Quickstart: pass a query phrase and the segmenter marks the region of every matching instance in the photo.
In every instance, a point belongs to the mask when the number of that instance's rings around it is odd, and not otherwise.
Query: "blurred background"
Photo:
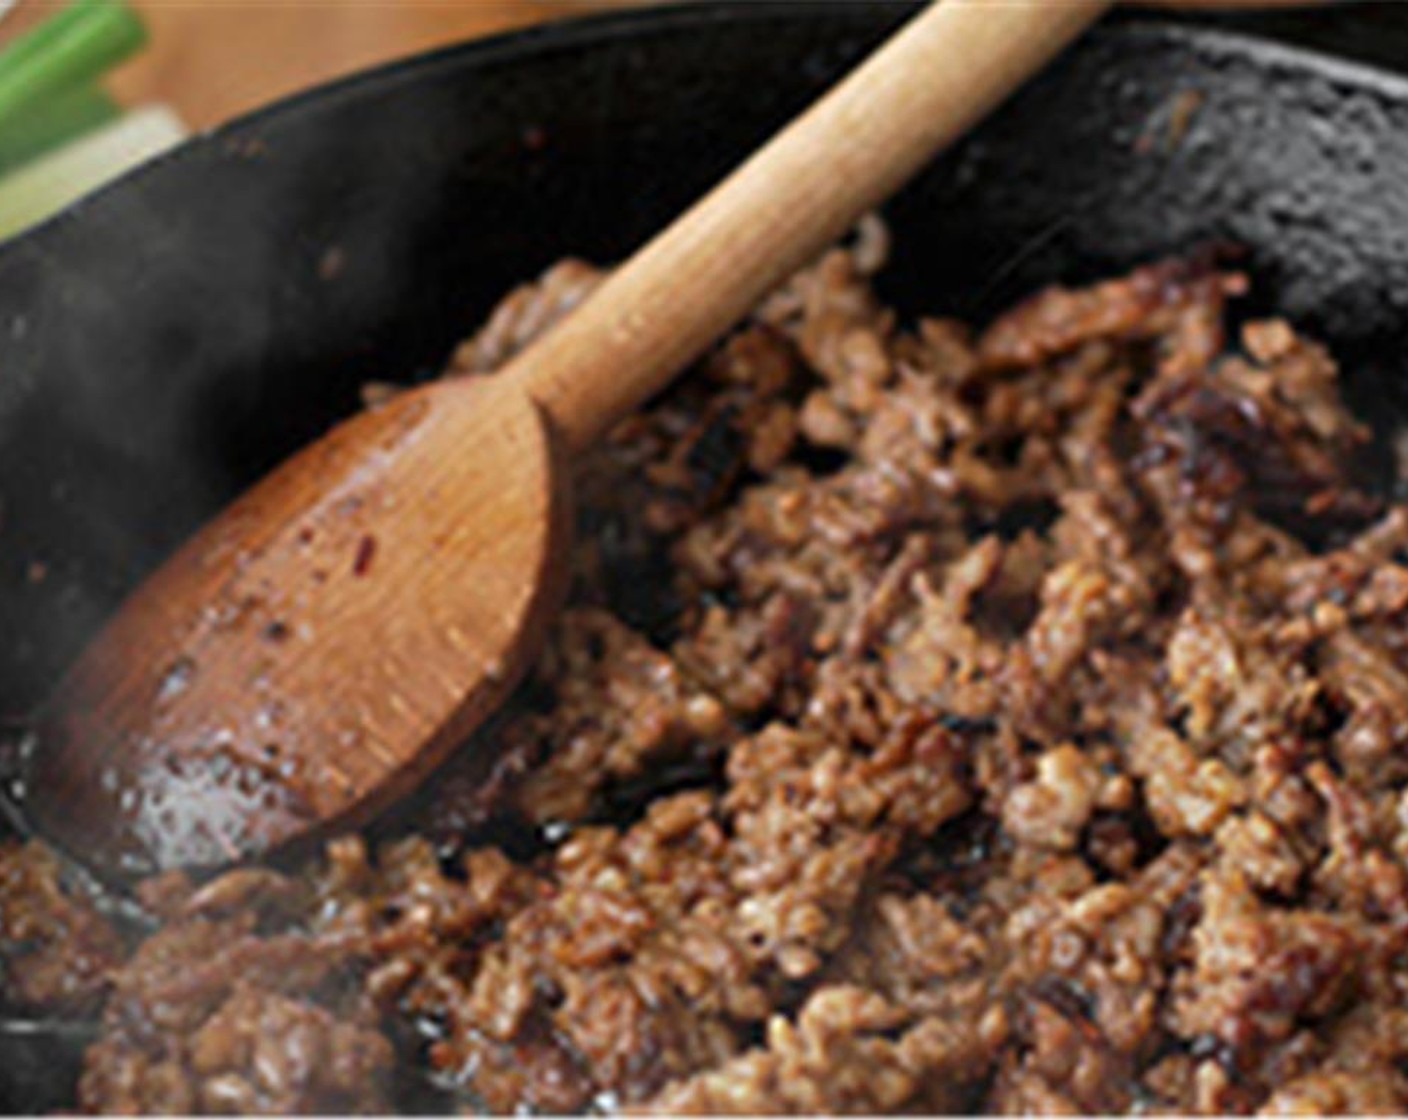
[[[169,104],[192,128],[205,128],[290,92],[372,64],[463,39],[503,31],[600,6],[580,0],[247,0],[132,0],[129,5],[148,27],[150,41],[144,50],[112,73],[109,88],[128,105],[155,100]],[[69,5],[65,0],[19,0],[0,26],[0,43],[7,42]]]
[[[605,7],[590,0],[0,0],[0,238],[19,232],[110,177],[170,146],[189,132],[208,128],[290,93],[363,68],[434,47]]]

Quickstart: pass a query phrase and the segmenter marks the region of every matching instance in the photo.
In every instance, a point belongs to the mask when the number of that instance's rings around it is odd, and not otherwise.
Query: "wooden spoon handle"
[[[843,233],[865,212],[887,198],[945,145],[953,141],[1026,80],[1110,6],[1109,0],[945,0],[922,11],[863,64],[613,274],[586,303],[512,364],[506,376],[519,378],[572,451],[582,448],[660,389],[780,281]]]

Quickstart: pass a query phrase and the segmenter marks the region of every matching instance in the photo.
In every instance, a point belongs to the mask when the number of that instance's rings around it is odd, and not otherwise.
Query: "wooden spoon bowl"
[[[26,785],[31,816],[75,853],[101,853],[101,864],[127,873],[180,865],[219,865],[255,855],[356,806],[369,815],[407,792],[512,691],[563,593],[570,536],[565,481],[540,411],[520,388],[489,382],[442,382],[402,394],[350,421],[282,466],[210,524],[139,589],[76,665],[43,718]]]

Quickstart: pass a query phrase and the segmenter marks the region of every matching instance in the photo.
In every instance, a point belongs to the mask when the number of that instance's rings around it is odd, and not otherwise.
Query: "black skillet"
[[[0,251],[0,721],[18,722],[119,596],[198,523],[269,466],[353,407],[363,381],[424,378],[506,289],[568,252],[603,261],[627,254],[879,40],[909,7],[869,3],[693,5],[580,21],[439,53],[308,94],[200,139]],[[1241,244],[1257,281],[1257,307],[1276,306],[1330,340],[1347,359],[1352,393],[1384,427],[1408,411],[1408,80],[1356,63],[1408,68],[1408,10],[1387,2],[1340,12],[1177,21],[1139,17],[1112,20],[890,206],[898,248],[883,291],[903,308],[982,318],[1025,290],[1055,279],[1077,281],[1208,240]],[[78,1034],[18,1032],[0,1008],[0,1112],[71,1106]],[[1244,32],[1327,48],[1353,64],[1244,36]]]

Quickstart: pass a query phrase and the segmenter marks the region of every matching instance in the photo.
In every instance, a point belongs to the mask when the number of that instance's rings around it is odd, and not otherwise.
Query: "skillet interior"
[[[311,94],[196,142],[0,253],[0,716],[21,717],[116,599],[196,523],[273,462],[353,406],[360,382],[426,376],[499,294],[567,251],[603,261],[626,254],[879,38],[907,8],[861,4],[704,6],[588,21],[443,53]],[[1408,406],[1399,347],[1408,293],[1408,81],[1186,23],[1129,18],[1103,29],[892,205],[898,252],[881,289],[902,307],[980,318],[1036,284],[1118,271],[1143,258],[1208,239],[1246,246],[1264,297],[1334,344],[1377,419],[1392,425]],[[18,1048],[0,1076],[0,1102],[30,1109],[64,1102],[51,1055],[37,1054],[28,1081]],[[1370,12],[1353,35],[1337,24],[1338,46],[1382,61],[1395,56],[1392,36],[1363,33],[1381,14]],[[1231,23],[1298,36],[1324,26],[1315,20],[1238,20]]]

